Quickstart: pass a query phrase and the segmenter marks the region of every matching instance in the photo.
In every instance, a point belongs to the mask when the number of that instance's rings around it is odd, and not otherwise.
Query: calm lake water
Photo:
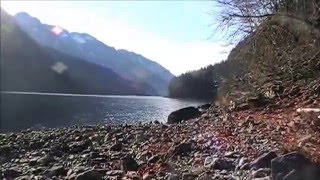
[[[1,121],[0,132],[16,131],[32,127],[37,129],[44,127],[50,128],[68,126],[76,124],[98,124],[102,123],[111,124],[145,122],[159,120],[157,121],[166,122],[168,116],[172,111],[189,106],[196,106],[204,104],[206,102],[173,99],[161,97],[141,96],[111,96],[89,95],[75,95],[65,94],[43,93],[31,93],[1,92]]]

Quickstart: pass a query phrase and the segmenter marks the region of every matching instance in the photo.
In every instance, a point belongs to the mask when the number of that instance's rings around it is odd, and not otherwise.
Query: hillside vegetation
[[[249,16],[259,16],[249,11],[241,17],[236,14],[231,14],[229,11],[230,18],[239,23],[238,17],[244,20],[238,25],[243,28],[243,32],[236,31],[244,36],[242,39],[231,52],[226,60],[212,66],[192,72],[186,73],[174,79],[171,83],[169,89],[169,94],[173,97],[193,97],[191,98],[206,97],[213,98],[221,105],[234,106],[252,101],[260,101],[253,104],[260,105],[273,102],[279,104],[279,99],[289,99],[294,96],[301,97],[300,100],[306,100],[311,101],[309,97],[315,97],[319,95],[320,59],[320,55],[319,12],[314,1],[284,1],[278,4],[278,10],[270,11],[275,13],[266,14],[257,27],[245,22]],[[241,4],[231,4],[236,1],[228,0],[230,1],[218,1],[224,5],[241,8]],[[207,85],[194,85],[198,82],[207,82]]]
[[[215,121],[215,126],[220,126],[221,130],[214,129],[226,138],[233,139],[238,143],[243,143],[245,137],[250,137],[253,128],[257,128],[257,134],[269,140],[273,139],[279,143],[279,147],[286,151],[300,151],[314,160],[320,162],[319,144],[320,132],[319,114],[310,112],[306,113],[301,111],[301,108],[312,108],[318,110],[320,102],[320,16],[319,3],[315,1],[306,1],[302,0],[292,1],[285,0],[281,1],[247,1],[228,0],[219,2],[230,9],[230,7],[235,8],[233,12],[228,11],[221,18],[229,19],[228,23],[239,23],[235,33],[239,33],[237,37],[244,35],[242,39],[230,53],[227,60],[209,67],[213,72],[205,72],[212,75],[206,77],[210,82],[214,82],[210,92],[214,92],[212,101],[219,106],[213,106],[209,109],[205,118],[212,118],[217,109],[223,109],[222,122]],[[182,92],[186,89],[195,88],[195,93],[201,93],[200,88],[191,87],[187,86],[190,79],[182,77],[191,77],[192,72],[175,78],[175,85],[183,82],[184,86],[176,86],[175,92]],[[247,2],[255,3],[264,2],[275,3],[273,7],[263,13],[255,11],[253,6],[249,8],[244,8]],[[236,132],[239,127],[250,128],[246,131]],[[196,72],[208,71],[208,67]],[[251,22],[256,21],[258,25]],[[193,77],[192,81],[196,81]]]
[[[303,95],[300,93],[308,91],[308,97],[319,93],[320,61],[319,46],[319,30],[311,27],[305,24],[299,24],[299,22],[287,22],[284,18],[270,20],[261,26],[248,40],[244,46],[236,47],[234,56],[230,55],[229,58],[235,61],[242,61],[247,67],[240,74],[237,78],[226,79],[228,83],[221,84],[219,94],[220,99],[223,97],[232,100],[237,96],[239,97],[248,94],[253,93],[258,96],[266,98],[270,100],[289,98],[296,95]]]
[[[206,67],[199,70],[188,72],[181,75],[172,79],[169,85],[169,95],[170,97],[181,98],[188,98],[203,99],[214,98],[216,93],[216,84],[213,78],[213,72],[214,66],[211,65]]]

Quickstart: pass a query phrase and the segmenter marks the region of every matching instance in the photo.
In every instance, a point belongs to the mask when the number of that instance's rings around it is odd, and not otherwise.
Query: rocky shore
[[[140,179],[149,180],[154,179],[181,180],[242,179],[266,180],[271,179],[309,179],[313,180],[320,179],[320,170],[318,165],[310,160],[299,152],[286,150],[281,134],[284,128],[262,121],[256,121],[251,115],[240,121],[236,121],[231,117],[215,109],[210,109],[197,118],[177,124],[163,124],[156,122],[146,124],[110,126],[106,125],[86,126],[76,126],[58,129],[49,129],[41,131],[26,130],[19,133],[0,134],[0,179],[74,179],[78,180],[119,179]]]

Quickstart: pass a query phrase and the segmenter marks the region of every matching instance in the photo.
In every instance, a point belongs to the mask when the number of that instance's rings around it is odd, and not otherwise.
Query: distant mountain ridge
[[[136,83],[122,77],[109,68],[97,65],[78,58],[66,54],[47,46],[42,46],[37,43],[24,32],[20,28],[16,23],[14,18],[1,9],[1,57],[0,61],[1,85],[1,91],[15,91],[38,92],[61,93],[92,94],[132,95],[154,95],[149,93],[154,89],[147,89],[147,85],[143,83]],[[37,23],[36,18],[30,23]]]
[[[63,53],[80,58],[88,62],[112,69],[116,73],[126,79],[139,84],[144,84],[148,94],[157,95],[167,95],[169,82],[174,76],[172,73],[157,63],[135,53],[123,49],[118,50],[103,43],[87,33],[69,32],[64,29],[56,29],[61,31],[58,36],[51,32],[55,26],[43,24],[37,19],[24,12],[16,14],[14,17],[20,27],[33,39],[41,45],[51,47]]]

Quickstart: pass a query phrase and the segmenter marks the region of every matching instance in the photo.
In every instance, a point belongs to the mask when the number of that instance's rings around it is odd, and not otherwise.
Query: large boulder
[[[198,106],[198,108],[201,112],[202,111],[209,109],[211,107],[211,103],[206,103],[208,104],[205,104]]]
[[[271,160],[272,160],[277,157],[277,154],[275,152],[271,151],[262,155],[252,162],[251,167],[253,169],[267,168],[271,168]]]
[[[168,117],[167,123],[170,124],[178,123],[182,121],[183,120],[187,120],[199,117],[201,114],[201,113],[197,108],[193,107],[188,107],[172,112]]]
[[[206,158],[204,163],[204,167],[209,169],[226,170],[234,170],[235,167],[232,161],[229,160],[224,158],[220,158],[210,157],[210,156]]]
[[[121,165],[122,169],[124,172],[131,171],[137,171],[139,167],[139,166],[135,159],[130,155],[127,155],[121,159]]]
[[[288,180],[295,179],[300,180],[304,179],[313,180],[319,180],[320,178],[320,168],[319,166],[314,164],[308,159],[301,154],[300,154],[296,152],[292,152],[279,157],[275,158],[271,161],[271,171],[272,179],[279,180]]]

